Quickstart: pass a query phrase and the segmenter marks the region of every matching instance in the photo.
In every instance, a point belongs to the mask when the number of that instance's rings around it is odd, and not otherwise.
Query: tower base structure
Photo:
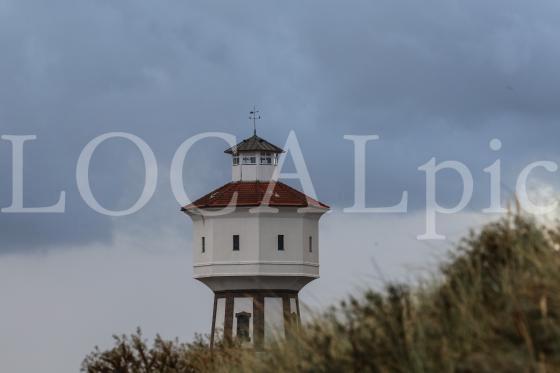
[[[211,346],[220,341],[231,341],[256,350],[262,350],[275,340],[289,338],[292,331],[300,326],[300,313],[298,291],[294,290],[280,289],[274,290],[253,289],[249,290],[231,290],[215,291],[211,339]]]

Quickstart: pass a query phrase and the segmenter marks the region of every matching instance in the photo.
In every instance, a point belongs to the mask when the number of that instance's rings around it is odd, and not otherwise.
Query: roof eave
[[[257,207],[261,206],[278,208],[287,207],[303,209],[312,209],[325,211],[329,211],[330,207],[324,204],[318,205],[287,204],[275,203],[264,204],[248,203],[238,203],[231,207]],[[187,213],[194,210],[209,209],[222,209],[231,206],[224,204],[208,206],[210,205],[200,205],[198,206],[194,205],[190,205],[182,207],[180,211]]]
[[[258,149],[246,150],[242,150],[236,151],[238,150],[232,150],[232,148],[231,148],[224,150],[224,153],[229,154],[236,155],[242,153],[246,153],[257,152],[257,151],[261,152],[265,152],[279,154],[285,153],[285,151],[281,149],[279,150],[268,150]]]

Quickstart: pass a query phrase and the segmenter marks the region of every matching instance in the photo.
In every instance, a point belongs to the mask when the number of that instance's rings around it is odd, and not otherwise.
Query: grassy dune
[[[294,337],[272,347],[267,353],[257,354],[229,345],[218,346],[211,355],[204,338],[188,344],[157,339],[149,346],[140,334],[115,338],[115,347],[106,351],[95,350],[83,361],[82,370],[89,373],[112,372],[268,372],[560,372],[560,225],[550,228],[518,215],[510,215],[463,239],[454,252],[431,280],[414,285],[389,284],[383,292],[367,291],[359,297],[351,298],[332,308],[294,333]]]

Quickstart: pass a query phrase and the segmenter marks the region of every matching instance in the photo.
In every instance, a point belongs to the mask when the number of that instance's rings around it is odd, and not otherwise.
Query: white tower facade
[[[285,336],[290,327],[298,326],[300,318],[298,292],[309,282],[319,277],[319,220],[329,207],[284,184],[272,179],[282,149],[255,135],[224,151],[232,156],[232,181],[211,192],[182,209],[193,220],[193,277],[207,285],[215,293],[211,340],[212,345],[216,339],[238,340],[257,349],[263,349],[268,342],[276,338]]]

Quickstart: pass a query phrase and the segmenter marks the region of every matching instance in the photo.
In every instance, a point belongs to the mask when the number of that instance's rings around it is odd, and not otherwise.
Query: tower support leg
[[[281,337],[292,338],[294,330],[299,327],[300,321],[298,291],[280,289],[276,290],[249,289],[243,290],[220,291],[215,293],[214,302],[211,335],[210,339],[211,349],[220,338],[226,341],[237,341],[258,351],[265,349],[267,344],[272,338]],[[244,317],[239,323],[237,317]],[[244,331],[243,328],[250,328]]]

